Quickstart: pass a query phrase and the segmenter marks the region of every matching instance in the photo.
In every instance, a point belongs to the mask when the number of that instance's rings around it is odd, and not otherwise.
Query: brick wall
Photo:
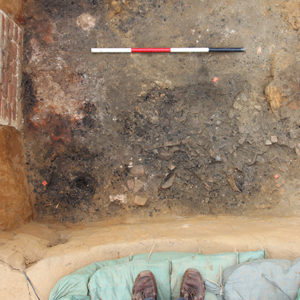
[[[13,20],[0,9],[0,124],[13,126],[19,129],[22,123],[20,95],[21,71],[22,45],[23,41],[23,31]]]

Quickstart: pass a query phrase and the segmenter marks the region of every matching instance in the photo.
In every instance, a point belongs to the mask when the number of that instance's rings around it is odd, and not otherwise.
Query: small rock
[[[146,205],[148,199],[147,198],[146,196],[137,196],[139,195],[135,196],[134,200],[134,204],[138,206],[145,206],[145,203]]]
[[[145,183],[140,180],[136,178],[135,177],[133,192],[136,193],[139,191],[144,187]]]
[[[135,181],[133,179],[129,179],[127,182],[127,186],[130,191],[132,191],[134,189],[135,185]]]
[[[113,196],[111,195],[110,194],[109,198],[111,202],[115,202],[117,201],[123,204],[126,203],[127,203],[127,195],[123,194],[118,194]]]
[[[221,161],[222,160],[221,157],[222,156],[216,155],[215,160],[217,161]]]
[[[242,108],[242,105],[237,101],[235,101],[233,105],[234,109],[239,110],[243,109]]]
[[[143,165],[135,165],[137,166],[132,166],[132,168],[130,170],[130,174],[135,176],[139,176],[144,175],[145,172],[144,167]]]
[[[119,2],[119,1],[114,0],[112,1],[111,2],[111,7],[114,11],[117,15],[118,14],[122,11],[122,7],[120,3]]]
[[[278,141],[278,140],[277,136],[271,136],[271,142],[273,143],[277,143]]]
[[[170,151],[165,150],[161,150],[159,153],[159,158],[163,160],[167,160],[171,158],[172,157],[172,153],[168,152]]]
[[[238,142],[241,146],[245,141],[246,140],[245,137],[241,137],[238,141]]]
[[[257,55],[261,55],[262,53],[262,49],[260,45],[258,48],[257,46]]]
[[[265,143],[265,145],[272,145],[272,142],[270,140],[266,140]]]
[[[292,139],[296,139],[298,136],[297,131],[295,130],[291,130],[289,133],[289,134]]]
[[[94,17],[87,13],[83,13],[78,17],[76,21],[77,25],[83,29],[84,31],[88,31],[94,27],[95,27],[96,21],[96,19]]]
[[[270,83],[265,89],[265,94],[268,101],[273,112],[280,108],[282,102],[282,98],[281,93],[278,87]]]
[[[215,76],[216,77],[213,77],[212,81],[213,83],[217,83],[219,80],[219,78]]]
[[[173,184],[175,179],[175,174],[174,174],[170,176],[169,179],[166,180],[162,186],[162,189],[166,189],[170,188]]]
[[[176,167],[177,166],[172,163],[169,163],[169,167],[168,165],[169,170],[173,171]]]

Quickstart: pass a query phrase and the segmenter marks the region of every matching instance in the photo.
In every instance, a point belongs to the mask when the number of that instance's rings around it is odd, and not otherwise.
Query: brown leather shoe
[[[190,268],[185,271],[182,281],[180,292],[180,297],[181,297],[187,300],[204,300],[205,294],[205,289],[204,282],[198,270]]]
[[[156,300],[157,300],[157,293],[158,295],[155,277],[151,271],[143,271],[141,272],[140,272],[135,281],[133,288],[132,299],[135,300],[142,300],[146,298],[150,298]]]

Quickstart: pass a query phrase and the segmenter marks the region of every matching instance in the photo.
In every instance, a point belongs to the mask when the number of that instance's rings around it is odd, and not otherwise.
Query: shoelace
[[[194,300],[194,296],[196,296],[198,291],[198,290],[192,287],[187,287],[186,291],[185,289],[184,292],[184,298],[187,298],[189,300]]]
[[[149,295],[149,293],[145,293],[144,291],[139,292],[141,293],[142,299],[149,298],[150,298]],[[155,297],[156,295],[154,291],[153,290],[153,295],[152,292],[150,296],[152,297]]]

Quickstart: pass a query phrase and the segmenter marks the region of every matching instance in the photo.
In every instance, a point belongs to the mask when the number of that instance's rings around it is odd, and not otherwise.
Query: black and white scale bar
[[[188,48],[91,48],[91,52],[94,53],[201,53],[222,52],[245,52],[245,48],[196,48],[190,47]]]

